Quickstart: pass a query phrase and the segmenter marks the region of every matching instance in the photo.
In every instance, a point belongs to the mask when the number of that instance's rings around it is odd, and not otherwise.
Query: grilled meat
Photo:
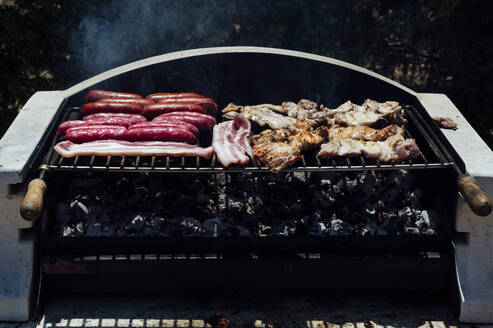
[[[393,124],[381,129],[374,129],[366,126],[348,127],[342,127],[332,128],[328,129],[328,134],[330,138],[337,137],[347,138],[368,141],[382,141],[393,135],[403,135],[404,130],[400,127],[394,124]]]
[[[431,118],[437,123],[440,128],[445,129],[451,129],[456,130],[458,127],[457,123],[453,121],[453,119],[449,117],[439,116],[435,116]]]
[[[327,143],[322,144],[321,149],[317,155],[319,158],[329,158],[339,156],[354,156],[362,154],[369,158],[375,158],[381,161],[386,162],[396,160],[402,160],[412,158],[419,157],[420,151],[414,139],[406,139],[400,134],[390,136],[384,140],[380,141],[367,141],[349,138],[333,135]]]
[[[314,131],[307,130],[311,125],[306,122],[300,121],[284,129],[272,130],[266,130],[259,134],[252,136],[251,141],[253,148],[253,153],[260,163],[266,165],[274,172],[278,172],[297,161],[301,156],[301,152],[315,147],[322,143],[323,139],[322,135],[326,134],[326,127],[322,127]]]
[[[404,117],[404,113],[403,109],[398,102],[393,101],[389,101],[382,103],[367,99],[361,106],[351,103],[353,102],[348,101],[335,109],[325,109],[328,117],[327,122],[329,126],[337,125],[348,126],[369,126],[379,121],[384,120],[390,123],[403,124],[407,122]]]
[[[273,105],[267,104],[252,106],[240,106],[230,103],[223,111],[223,117],[227,119],[233,119],[237,113],[241,113],[247,119],[256,123],[261,126],[268,126],[273,129],[279,129],[284,128],[290,125],[295,123],[295,119],[277,113],[272,109],[275,108],[277,112],[282,111],[282,107]]]

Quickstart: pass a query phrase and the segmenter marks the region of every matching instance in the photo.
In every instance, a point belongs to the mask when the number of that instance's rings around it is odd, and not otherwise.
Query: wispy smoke
[[[338,15],[340,8],[325,1],[279,0],[107,0],[101,1],[73,1],[71,7],[77,22],[67,22],[70,31],[64,29],[63,34],[70,35],[69,46],[74,64],[80,68],[79,77],[85,78],[120,65],[144,58],[174,51],[202,47],[241,45],[251,45],[286,48],[324,54],[330,54],[326,51],[335,49],[336,40],[339,36],[338,29],[334,28],[334,15]]]
[[[74,58],[82,68],[85,75],[90,76],[116,66],[147,57],[173,51],[194,48],[231,44],[231,35],[235,32],[234,21],[241,6],[240,2],[218,1],[164,1],[152,0],[146,1],[124,0],[112,0],[96,4],[84,1],[74,3],[74,10],[81,12],[78,23],[72,31],[69,44]]]

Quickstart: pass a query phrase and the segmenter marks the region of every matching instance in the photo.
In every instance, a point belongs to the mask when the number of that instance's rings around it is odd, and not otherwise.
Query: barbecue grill
[[[1,217],[0,234],[1,251],[4,264],[1,269],[0,320],[27,320],[32,307],[44,296],[67,292],[164,291],[179,288],[214,290],[218,288],[296,290],[436,290],[448,288],[458,306],[459,319],[469,322],[493,322],[493,291],[483,287],[493,285],[492,217],[487,198],[472,182],[471,176],[489,193],[493,192],[493,154],[446,96],[437,94],[419,94],[367,70],[329,58],[287,50],[250,47],[228,47],[190,50],[150,58],[108,71],[63,91],[38,92],[32,96],[0,142]],[[83,156],[62,159],[52,149],[59,140],[55,133],[58,124],[68,119],[77,119],[86,93],[93,88],[147,94],[159,91],[193,91],[215,98],[222,109],[230,101],[241,104],[274,103],[307,98],[332,108],[347,100],[360,104],[364,99],[395,100],[405,105],[407,120],[406,137],[415,138],[421,150],[421,156],[413,160],[385,163],[358,157],[323,160],[308,152],[293,166],[279,174],[286,176],[300,176],[303,181],[327,179],[335,174],[342,177],[364,171],[384,175],[403,170],[415,174],[428,203],[440,215],[440,227],[429,235],[362,235],[314,236],[309,234],[284,236],[207,236],[199,234],[191,236],[63,236],[56,234],[54,205],[66,196],[69,184],[75,179],[130,179],[143,174],[156,180],[179,181],[184,175],[210,177],[212,187],[219,183],[213,179],[232,179],[237,176],[274,176],[266,167],[249,165],[224,168],[214,158],[177,158],[157,156]],[[19,208],[31,180],[30,191],[35,194],[48,186],[44,198],[38,193],[37,206],[44,209],[38,221],[23,220]],[[429,115],[444,115],[452,117],[459,123],[459,130],[441,132]],[[198,271],[203,279],[195,279]]]

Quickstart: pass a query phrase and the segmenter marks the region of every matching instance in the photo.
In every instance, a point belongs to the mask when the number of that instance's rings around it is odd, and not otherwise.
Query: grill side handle
[[[30,221],[35,221],[41,216],[43,208],[44,197],[46,193],[47,189],[47,183],[44,181],[49,173],[49,167],[45,165],[40,166],[41,172],[40,177],[33,180],[29,183],[27,191],[21,203],[20,209],[20,213],[23,219]]]
[[[492,212],[493,204],[491,199],[482,188],[478,185],[476,181],[473,177],[465,175],[460,175],[457,180],[459,190],[471,209],[474,213],[480,216],[488,216]]]

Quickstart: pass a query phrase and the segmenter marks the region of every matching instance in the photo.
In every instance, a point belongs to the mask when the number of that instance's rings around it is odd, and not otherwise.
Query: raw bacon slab
[[[215,125],[213,131],[213,138],[212,145],[219,161],[227,168],[230,164],[247,164],[250,158],[254,161],[253,152],[248,139],[251,132],[251,126],[249,121],[241,114],[237,114],[233,121],[228,121]]]
[[[54,148],[57,153],[63,157],[69,157],[90,155],[101,156],[174,156],[178,157],[183,156],[197,156],[205,158],[210,158],[214,152],[212,147],[205,148],[195,145],[191,145],[184,142],[164,142],[158,141],[136,142],[132,142],[117,140],[103,140],[101,141],[96,141],[80,144],[76,144],[69,141],[64,141],[57,144]]]

